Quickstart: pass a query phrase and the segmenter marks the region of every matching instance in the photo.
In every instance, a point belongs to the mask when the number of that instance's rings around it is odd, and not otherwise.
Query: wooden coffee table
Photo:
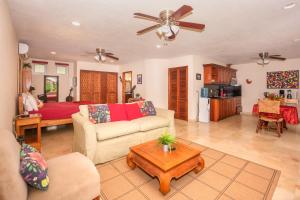
[[[164,194],[168,193],[170,190],[170,183],[173,177],[177,179],[184,175],[192,170],[196,173],[200,172],[204,167],[204,160],[200,155],[201,151],[180,142],[175,143],[176,150],[169,152],[164,152],[162,147],[157,140],[153,140],[142,144],[131,147],[129,153],[127,157],[127,163],[130,168],[133,169],[137,166],[144,170],[146,172],[153,177],[159,178],[160,186],[159,190]]]

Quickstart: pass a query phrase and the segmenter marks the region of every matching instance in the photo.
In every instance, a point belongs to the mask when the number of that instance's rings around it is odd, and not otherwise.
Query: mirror
[[[131,91],[132,87],[132,71],[127,71],[129,72],[123,72],[122,77],[122,93],[123,99],[122,97],[123,103],[127,103],[129,98],[133,98],[132,95]]]
[[[50,76],[46,75],[45,77],[44,75],[44,93],[46,97],[48,103],[49,102],[58,102],[59,96],[59,92],[58,94],[59,88],[59,77],[57,76]]]

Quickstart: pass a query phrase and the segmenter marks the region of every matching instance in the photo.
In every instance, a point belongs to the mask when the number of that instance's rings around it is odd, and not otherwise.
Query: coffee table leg
[[[136,165],[132,160],[133,153],[132,152],[129,152],[128,156],[127,154],[127,162],[128,166],[132,169],[135,169]]]
[[[171,177],[167,174],[161,174],[159,177],[160,186],[159,190],[165,195],[166,194],[170,191],[170,184],[172,177]]]
[[[195,173],[199,173],[204,167],[205,163],[204,159],[200,156],[199,157],[199,161],[198,165],[194,170]]]

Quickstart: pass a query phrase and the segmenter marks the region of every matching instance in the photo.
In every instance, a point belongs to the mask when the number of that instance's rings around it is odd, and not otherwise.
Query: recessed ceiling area
[[[149,58],[166,58],[192,54],[215,59],[221,62],[236,64],[254,62],[258,52],[267,51],[273,54],[280,54],[288,58],[300,57],[300,42],[295,42],[300,36],[300,4],[298,0],[292,1],[283,0],[269,1],[253,0],[249,1],[231,0],[216,0],[206,1],[192,0],[188,1],[178,0],[167,1],[151,0],[133,0],[129,1],[119,0],[110,1],[92,0],[87,1],[81,0],[33,0],[29,1],[9,0],[8,2],[16,31],[20,41],[28,43],[30,47],[29,55],[34,58],[51,59],[70,61],[80,60],[93,62],[93,56],[81,56],[88,52],[93,52],[97,48],[103,48],[116,54],[121,59],[116,63],[123,64]],[[181,19],[188,22],[202,23],[206,25],[205,31],[201,32],[189,31],[180,29],[176,39],[165,45],[159,39],[154,31],[149,33],[137,36],[135,32],[155,24],[153,22],[134,18],[132,13],[141,12],[158,17],[160,11],[167,9],[175,10],[185,4],[193,7],[193,14]],[[295,6],[289,9],[283,8],[295,2]],[[79,26],[71,24],[78,21]],[[56,51],[56,54],[48,53]]]

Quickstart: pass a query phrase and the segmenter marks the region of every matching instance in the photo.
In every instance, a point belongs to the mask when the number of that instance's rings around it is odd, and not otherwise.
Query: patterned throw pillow
[[[20,151],[20,158],[21,160],[28,156],[29,153],[37,152],[37,150],[33,147],[27,144],[23,143]]]
[[[156,111],[152,102],[150,101],[140,101],[136,103],[139,105],[140,110],[144,117],[145,116],[151,116],[156,115]]]
[[[28,151],[33,149],[27,147],[30,145],[22,145],[21,151],[20,155],[24,155],[25,156],[21,158],[20,169],[20,173],[26,183],[35,188],[44,191],[48,189],[49,184],[48,171],[48,167],[46,162],[40,153],[36,151],[30,152]]]
[[[88,105],[89,117],[89,119],[92,123],[96,124],[97,123],[104,123],[109,122],[111,121],[110,112],[109,108],[107,104],[102,104],[100,105]]]

